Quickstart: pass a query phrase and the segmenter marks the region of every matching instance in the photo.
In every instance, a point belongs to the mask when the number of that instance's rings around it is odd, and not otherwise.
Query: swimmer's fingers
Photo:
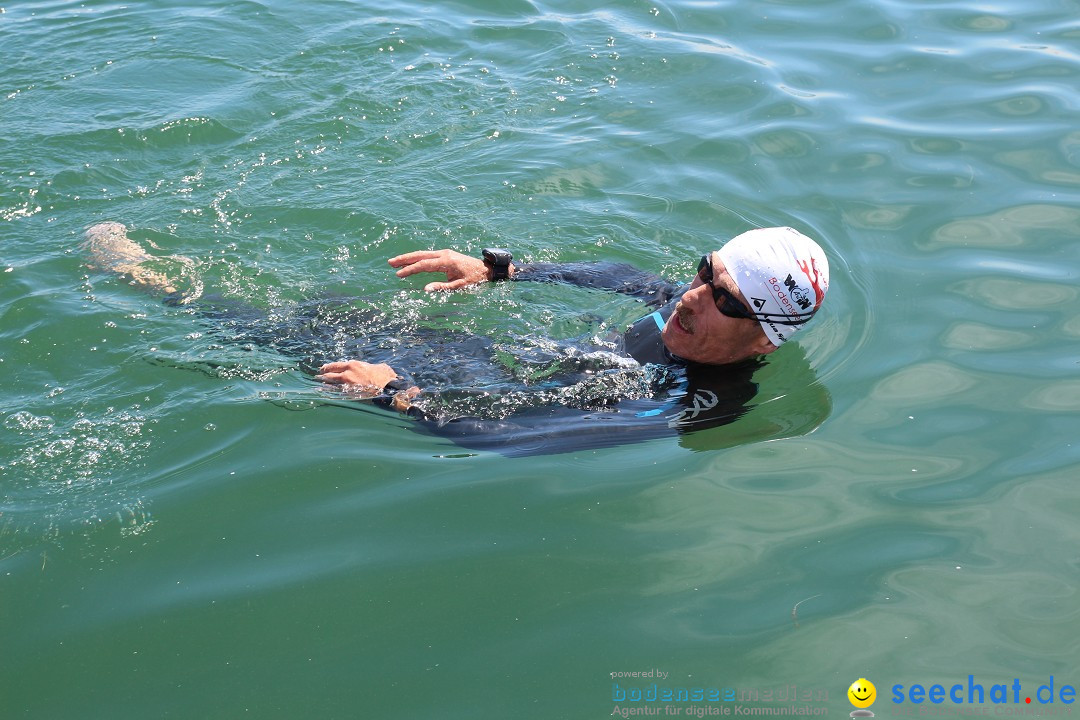
[[[403,265],[397,270],[396,275],[401,278],[404,278],[415,274],[429,272],[442,272],[448,274],[454,270],[455,266],[444,258],[424,258]]]
[[[330,384],[351,384],[355,382],[359,372],[361,372],[367,364],[360,361],[346,361],[342,362],[333,362],[325,364],[320,367],[320,374],[314,376],[316,380]]]
[[[432,283],[424,289],[430,291],[437,290],[452,290],[487,281],[489,273],[487,266],[482,260],[451,250],[437,250],[435,251],[418,251],[394,257],[387,262],[393,267],[397,267],[397,277],[404,278],[418,273],[439,272],[446,274],[446,283]]]
[[[391,258],[387,261],[391,266],[398,269],[397,275],[403,278],[416,273],[425,272],[439,272],[450,273],[475,260],[455,251],[447,249],[435,250],[415,251]]]
[[[390,258],[387,262],[393,267],[398,268],[412,264],[422,260],[434,259],[444,256],[453,251],[447,250],[422,250],[406,253]]]
[[[390,366],[384,363],[374,364],[356,360],[350,361],[329,363],[320,367],[320,374],[316,375],[315,379],[329,384],[340,385],[355,385],[380,390],[389,382],[397,377],[396,371]]]
[[[427,292],[452,291],[466,287],[471,283],[464,279],[459,279],[449,282],[435,282],[425,285],[424,290]]]
[[[345,362],[333,362],[325,364],[320,367],[320,372],[325,373],[331,372],[334,373],[339,373],[344,371],[349,368],[351,361]]]

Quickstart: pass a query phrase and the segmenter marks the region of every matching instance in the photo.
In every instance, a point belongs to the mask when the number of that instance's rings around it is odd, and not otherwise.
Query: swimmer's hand
[[[398,377],[396,371],[388,364],[374,364],[356,360],[344,362],[334,362],[323,365],[315,379],[331,384],[343,386],[343,389],[365,399],[376,398],[384,392],[387,384]],[[390,407],[402,413],[408,413],[412,405],[412,401],[422,392],[418,386],[412,386],[394,393],[390,401]]]
[[[447,282],[433,282],[425,285],[424,290],[428,292],[456,290],[491,280],[492,271],[481,259],[468,256],[453,250],[445,250],[417,251],[408,253],[388,259],[390,266],[398,269],[396,274],[400,279],[414,274],[428,272],[440,272],[446,274]],[[514,272],[514,267],[511,263],[509,270],[510,277]]]
[[[378,395],[389,382],[397,378],[397,373],[391,366],[382,363],[378,364],[367,363],[358,360],[343,362],[334,362],[323,365],[315,379],[329,384],[351,386],[364,394]]]

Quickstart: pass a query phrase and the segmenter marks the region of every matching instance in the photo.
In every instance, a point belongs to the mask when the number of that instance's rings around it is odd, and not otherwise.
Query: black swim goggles
[[[808,313],[798,314],[790,316],[766,313],[756,313],[752,312],[728,290],[722,286],[718,286],[713,283],[714,277],[712,254],[703,255],[699,262],[697,272],[702,281],[710,286],[714,301],[718,309],[723,315],[737,319],[748,319],[768,322],[780,325],[801,325],[808,321],[815,313],[816,309]]]

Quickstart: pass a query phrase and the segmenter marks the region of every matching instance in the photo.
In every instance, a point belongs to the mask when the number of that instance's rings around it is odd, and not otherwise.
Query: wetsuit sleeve
[[[483,387],[444,389],[432,388],[422,391],[407,410],[393,402],[393,390],[372,399],[375,405],[396,409],[418,419],[433,421],[440,424],[465,417],[488,419],[509,417],[536,407],[566,407],[578,410],[596,410],[608,407],[628,399],[648,400],[680,385],[679,376],[667,367],[653,364],[603,368],[602,364],[582,355],[562,370],[566,371],[573,365],[577,379],[569,383],[539,381],[535,384],[506,384]]]
[[[553,263],[532,263],[516,265],[513,281],[553,282],[566,283],[586,288],[611,291],[641,299],[650,305],[660,306],[669,301],[683,286],[669,281],[655,274],[640,270],[629,264],[601,261],[597,262]]]
[[[494,451],[511,457],[567,452],[612,446],[729,424],[747,412],[757,387],[744,377],[732,378],[735,382],[687,383],[669,369],[659,366],[646,366],[637,372],[615,372],[603,377],[561,388],[537,388],[508,392],[500,396],[480,391],[430,394],[404,412],[417,421],[413,429],[444,438],[469,449]]]
[[[405,408],[385,396],[373,399],[376,405],[399,411],[417,421],[411,429],[444,438],[469,449],[494,451],[509,456],[525,456],[606,447],[726,425],[748,412],[758,389],[752,378],[760,363],[751,362],[733,366],[694,366],[680,369],[655,364],[604,371],[567,385],[508,386],[424,392]]]

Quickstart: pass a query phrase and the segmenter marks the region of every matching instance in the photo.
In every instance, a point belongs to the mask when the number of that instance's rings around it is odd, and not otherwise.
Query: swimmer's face
[[[698,274],[661,331],[661,337],[668,350],[678,356],[694,362],[709,364],[723,364],[732,363],[774,351],[776,347],[768,339],[757,320],[742,318],[733,318],[721,313],[714,300],[712,289]],[[715,251],[712,255],[713,285],[724,288],[741,303],[748,304]]]

